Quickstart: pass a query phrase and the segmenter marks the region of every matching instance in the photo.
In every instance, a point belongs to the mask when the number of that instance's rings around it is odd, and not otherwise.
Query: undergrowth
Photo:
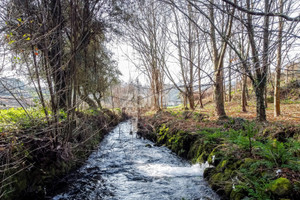
[[[42,107],[30,107],[25,110],[22,108],[12,108],[0,110],[0,133],[6,131],[11,131],[43,126],[47,124],[46,116],[44,111]],[[100,114],[101,110],[99,109],[87,109],[80,111],[83,113],[87,115],[94,116],[96,116]],[[58,116],[60,121],[63,121],[67,119],[67,112],[63,111],[64,110],[59,110]],[[53,114],[49,108],[47,108],[48,117],[50,120],[54,117]],[[116,113],[120,114],[120,109],[116,109]]]
[[[292,138],[287,138],[284,143],[273,138],[261,137],[258,128],[254,122],[245,121],[242,125],[241,129],[235,130],[231,128],[228,129],[228,124],[224,125],[226,129],[207,128],[198,130],[197,133],[202,137],[204,137],[204,141],[216,146],[222,144],[229,147],[231,147],[224,151],[234,151],[235,156],[242,155],[239,157],[248,157],[251,162],[248,163],[236,171],[236,177],[232,177],[235,183],[234,187],[236,191],[245,191],[248,195],[249,199],[274,199],[271,192],[268,191],[271,182],[270,181],[281,175],[282,170],[287,170],[294,171],[291,173],[299,173],[300,171],[299,159],[300,149],[300,142]],[[232,156],[232,152],[223,154]],[[224,160],[231,159],[228,157],[223,157]],[[235,124],[234,122],[229,120],[229,123]]]
[[[45,113],[43,109],[39,107],[33,107],[25,110],[22,108],[12,108],[8,109],[0,110],[0,132],[20,129],[24,129],[32,127],[42,125],[47,123]],[[62,111],[60,111],[60,117],[62,118],[66,118],[66,113]],[[47,110],[47,111],[50,117],[53,113],[48,109]]]

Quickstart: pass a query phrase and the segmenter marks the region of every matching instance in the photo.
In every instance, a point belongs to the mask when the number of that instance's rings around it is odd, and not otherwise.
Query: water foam
[[[165,164],[153,164],[141,165],[137,167],[139,171],[146,174],[146,175],[154,177],[184,177],[199,176],[203,176],[204,169],[208,167],[208,163],[204,163],[206,164],[196,164],[191,166],[183,167],[173,166]]]

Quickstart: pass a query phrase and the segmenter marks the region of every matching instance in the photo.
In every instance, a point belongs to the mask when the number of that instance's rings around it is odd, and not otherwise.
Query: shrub
[[[290,160],[295,160],[294,156],[293,158],[293,151],[292,153],[291,149],[287,148],[284,143],[280,142],[279,142],[275,139],[273,140],[268,140],[266,144],[264,144],[260,143],[260,151],[257,153],[260,155],[266,160],[274,162],[277,167],[281,167],[283,164],[287,164],[287,161]]]
[[[12,130],[19,129],[28,128],[32,126],[44,124],[46,123],[45,114],[43,109],[39,107],[31,107],[33,108],[29,108],[25,111],[24,109],[20,108],[12,108],[5,110],[0,110],[0,121],[1,127],[2,127],[0,131],[2,132],[6,130]],[[50,117],[51,115],[51,111],[47,110],[49,114]]]

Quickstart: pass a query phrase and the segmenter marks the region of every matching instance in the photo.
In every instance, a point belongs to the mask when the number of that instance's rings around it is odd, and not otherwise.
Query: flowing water
[[[54,200],[67,200],[76,199],[81,200],[85,199],[92,200],[100,199],[109,200],[163,200],[167,199],[174,200],[194,200],[198,199],[209,200],[219,199],[217,195],[212,191],[202,177],[206,165],[192,165],[177,156],[165,147],[157,147],[151,142],[137,137],[133,119],[120,124],[103,140],[99,149],[90,156],[85,165],[80,168],[71,179],[68,180],[68,187],[60,194],[52,198]]]

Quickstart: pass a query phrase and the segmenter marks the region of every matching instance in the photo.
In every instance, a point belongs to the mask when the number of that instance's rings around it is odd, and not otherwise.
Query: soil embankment
[[[62,187],[61,185],[57,185],[57,181],[65,175],[82,165],[92,151],[96,149],[106,133],[107,133],[120,122],[126,119],[128,115],[120,113],[115,113],[108,110],[102,110],[91,114],[76,112],[76,127],[73,131],[71,136],[68,142],[64,144],[60,142],[54,146],[46,127],[25,129],[10,133],[2,134],[2,140],[7,142],[0,145],[3,146],[0,159],[2,163],[1,167],[3,168],[1,174],[2,179],[1,186],[1,199],[9,200],[12,199],[45,199],[48,195]],[[59,124],[63,133],[66,124]],[[58,138],[58,141],[64,141],[64,138]]]
[[[183,112],[177,115],[171,112],[159,112],[153,116],[143,118],[139,124],[139,133],[140,135],[153,141],[158,145],[164,145],[180,156],[189,160],[194,163],[202,163],[207,161],[212,167],[205,169],[204,176],[212,188],[224,199],[234,199],[238,200],[248,197],[252,199],[300,199],[299,153],[299,139],[300,131],[299,127],[277,127],[261,125],[246,121],[240,118],[212,122],[205,120],[205,116],[193,113]]]

